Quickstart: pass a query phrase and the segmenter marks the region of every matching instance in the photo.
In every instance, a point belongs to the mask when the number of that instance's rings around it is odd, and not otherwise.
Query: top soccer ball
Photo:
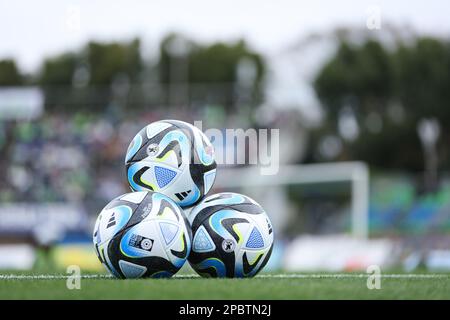
[[[216,165],[213,148],[207,137],[197,128],[183,121],[169,120],[162,120],[150,124],[141,130],[134,138],[128,148],[125,159],[128,182],[133,191],[150,190],[160,192],[171,198],[182,207],[188,207],[197,204],[211,188],[214,182],[216,174]]]

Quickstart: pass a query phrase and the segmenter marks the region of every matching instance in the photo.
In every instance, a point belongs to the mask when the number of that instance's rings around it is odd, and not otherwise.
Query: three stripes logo
[[[107,227],[108,228],[112,227],[112,226],[116,225],[115,214],[114,212],[113,212],[108,222]]]
[[[175,196],[181,201],[185,199],[188,195],[190,192],[191,194],[191,190],[187,190],[187,191],[179,193],[175,193]]]
[[[269,236],[272,232],[272,227],[268,219],[266,219],[268,230]]]

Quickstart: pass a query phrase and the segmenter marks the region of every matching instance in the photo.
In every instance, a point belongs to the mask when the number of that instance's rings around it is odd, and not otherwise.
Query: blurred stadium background
[[[350,14],[349,23],[333,20],[324,28],[299,32],[309,22],[287,23],[291,38],[288,43],[269,50],[254,44],[254,36],[214,37],[214,27],[207,41],[191,31],[170,32],[178,27],[175,21],[156,39],[135,35],[115,37],[114,30],[103,40],[80,29],[78,45],[71,45],[61,40],[66,49],[36,58],[35,67],[24,66],[21,41],[37,42],[32,37],[47,37],[28,23],[27,36],[11,41],[0,42],[0,269],[25,269],[53,270],[77,263],[85,270],[101,270],[91,245],[91,230],[97,214],[113,198],[128,191],[123,163],[124,153],[133,136],[145,125],[156,120],[172,118],[191,122],[202,119],[204,128],[280,128],[280,170],[279,175],[262,177],[254,166],[221,166],[213,192],[240,191],[253,197],[266,208],[276,231],[276,246],[267,270],[308,271],[342,271],[363,270],[370,264],[407,271],[419,270],[450,271],[450,108],[450,57],[449,24],[433,24],[423,31],[423,20],[417,20],[410,10],[422,10],[420,3],[407,3],[401,19],[382,20],[382,29],[372,30],[366,26],[366,5],[360,3]],[[0,39],[11,39],[16,31],[8,25],[8,9],[2,4]],[[79,16],[81,23],[89,5],[80,4],[70,8],[68,19]],[[422,13],[431,19],[440,12],[431,2]],[[218,151],[236,147],[234,141],[214,145]],[[389,15],[391,3],[380,6]],[[59,7],[62,17],[67,14],[67,7]],[[92,8],[101,16],[99,7]],[[202,5],[193,3],[193,10]]]

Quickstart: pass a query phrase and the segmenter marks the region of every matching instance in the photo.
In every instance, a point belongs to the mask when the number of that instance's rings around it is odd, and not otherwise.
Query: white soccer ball
[[[160,192],[166,195],[183,207],[193,206],[200,201],[210,190],[214,182],[216,174],[216,165],[213,147],[207,137],[197,128],[183,121],[169,120],[162,120],[150,124],[141,130],[133,139],[126,154],[125,161],[128,182],[133,191],[139,191],[148,190]]]
[[[192,231],[193,238],[192,243],[192,250],[189,256],[188,261],[196,272],[205,277],[252,277],[262,270],[270,258],[273,246],[274,237],[271,223],[263,208],[251,198],[237,193],[220,193],[209,196],[193,208],[188,218]]]
[[[169,198],[161,193],[143,191],[126,194],[116,198],[107,205],[98,216],[93,233],[93,241],[97,255],[102,264],[117,278],[169,277],[176,273],[184,264],[189,254],[191,247],[191,231],[185,216],[180,207]]]

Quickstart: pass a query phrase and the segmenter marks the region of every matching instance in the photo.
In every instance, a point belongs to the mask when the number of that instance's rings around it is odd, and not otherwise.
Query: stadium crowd
[[[124,175],[123,161],[124,153],[133,136],[148,122],[153,118],[151,114],[133,120],[117,121],[110,118],[84,114],[77,114],[73,116],[57,115],[47,115],[39,119],[30,121],[6,121],[0,122],[0,169],[4,178],[0,182],[0,202],[81,202],[87,205],[93,205],[107,201],[127,190],[126,181]]]

